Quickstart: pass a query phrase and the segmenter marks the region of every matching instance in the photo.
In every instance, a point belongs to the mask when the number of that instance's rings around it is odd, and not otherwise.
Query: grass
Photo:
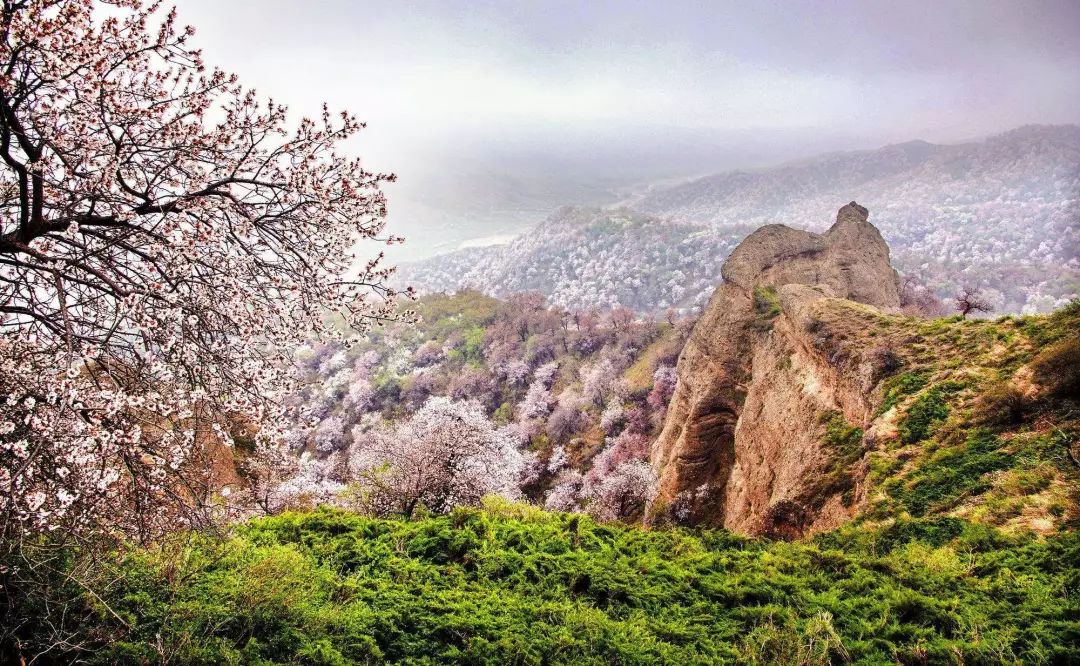
[[[753,290],[752,298],[756,319],[753,324],[755,328],[765,330],[771,327],[773,320],[782,313],[782,309],[779,296],[775,286],[756,286]]]
[[[946,397],[960,389],[956,384],[941,384],[933,387],[918,396],[907,410],[905,415],[899,424],[898,431],[901,442],[910,444],[922,441],[931,435],[935,428],[948,417],[950,409]]]
[[[965,321],[955,316],[931,320],[887,315],[837,299],[822,299],[810,314],[816,348],[843,373],[858,376],[874,365],[866,350],[889,349],[895,356],[898,373],[883,378],[871,395],[872,417],[866,425],[871,435],[866,443],[866,506],[860,508],[864,525],[908,515],[924,517],[962,517],[1017,531],[1033,529],[1046,534],[1080,523],[1080,448],[1080,408],[1076,394],[1080,340],[1080,305],[1073,304],[1050,315]],[[814,487],[844,487],[841,471],[856,477],[860,468],[844,464],[844,456],[837,455],[837,463]],[[826,429],[826,442],[842,440],[843,423],[837,420]]]
[[[224,542],[197,537],[176,548],[135,549],[119,554],[109,574],[119,581],[98,600],[79,596],[90,663],[158,663],[164,653],[175,663],[296,664],[403,663],[418,664],[484,664],[939,663],[1071,663],[1080,658],[1080,602],[1068,592],[1079,582],[1080,540],[1073,532],[1045,539],[1013,536],[958,519],[901,521],[879,529],[848,527],[800,544],[749,540],[722,531],[646,530],[596,523],[585,517],[498,503],[414,521],[375,520],[328,509],[249,522]],[[106,602],[122,621],[103,609]]]

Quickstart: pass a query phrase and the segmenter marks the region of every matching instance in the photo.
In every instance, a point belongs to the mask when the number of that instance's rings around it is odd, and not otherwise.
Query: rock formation
[[[667,513],[695,523],[723,526],[742,532],[792,536],[835,526],[852,513],[858,489],[858,441],[872,416],[871,394],[877,369],[870,349],[860,353],[832,348],[829,336],[818,335],[819,313],[829,303],[843,298],[891,313],[900,309],[898,276],[889,261],[889,249],[876,228],[868,222],[868,211],[854,202],[840,208],[835,224],[822,235],[775,225],[763,226],[744,240],[722,266],[723,283],[717,288],[678,360],[678,386],[670,403],[664,427],[652,449],[651,460],[661,479],[653,517]]]

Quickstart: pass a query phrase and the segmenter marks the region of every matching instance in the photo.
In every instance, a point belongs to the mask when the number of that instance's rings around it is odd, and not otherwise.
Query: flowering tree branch
[[[192,451],[210,441],[231,442],[231,433],[220,424],[244,414],[254,419],[263,445],[275,434],[268,426],[279,397],[291,388],[290,349],[312,337],[341,338],[342,328],[328,324],[331,311],[352,331],[400,316],[380,251],[369,261],[358,260],[358,248],[400,240],[383,234],[387,206],[379,186],[394,176],[367,171],[358,159],[339,154],[336,147],[364,127],[353,115],[329,113],[291,125],[285,107],[242,87],[234,76],[205,68],[199,51],[188,45],[193,30],[177,28],[175,14],[139,0],[7,0],[0,9],[0,359],[0,453],[5,535],[15,526],[58,524],[59,516],[93,515],[93,507],[141,507],[148,516],[160,502],[200,503],[190,483],[175,483]]]

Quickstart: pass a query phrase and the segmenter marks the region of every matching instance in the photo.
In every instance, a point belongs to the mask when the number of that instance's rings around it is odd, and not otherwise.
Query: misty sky
[[[305,113],[314,113],[322,101],[354,111],[370,125],[356,147],[373,168],[397,171],[402,179],[398,219],[408,233],[449,230],[452,243],[470,235],[511,230],[519,223],[474,225],[438,211],[479,205],[492,221],[517,206],[538,213],[560,198],[600,200],[625,183],[745,166],[758,166],[829,149],[868,148],[904,140],[959,141],[1030,123],[1080,122],[1080,2],[728,2],[407,2],[343,0],[178,0],[181,21],[193,24],[208,61],[240,75],[243,81]]]

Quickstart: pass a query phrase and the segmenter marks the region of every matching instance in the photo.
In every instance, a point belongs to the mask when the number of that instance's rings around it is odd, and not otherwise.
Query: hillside
[[[867,388],[870,428],[835,413],[822,420],[820,433],[831,467],[805,479],[853,508],[848,522],[805,536],[800,511],[781,512],[762,538],[738,536],[726,530],[676,527],[693,519],[672,505],[654,507],[652,525],[641,525],[642,503],[622,514],[611,512],[613,452],[633,455],[622,432],[657,428],[655,419],[617,421],[620,435],[604,438],[603,414],[613,404],[632,405],[670,384],[647,371],[672,361],[673,326],[615,318],[595,325],[570,321],[556,349],[596,339],[599,343],[554,355],[568,369],[548,387],[556,395],[627,382],[598,403],[574,403],[582,420],[565,436],[570,469],[524,493],[568,514],[487,497],[476,507],[380,518],[324,507],[234,525],[226,536],[180,532],[153,547],[50,551],[47,542],[25,542],[7,573],[5,631],[25,654],[47,650],[58,662],[297,664],[409,663],[560,664],[654,663],[865,664],[987,663],[1066,664],[1080,660],[1078,507],[1080,503],[1079,303],[1049,315],[982,320],[922,319],[886,313],[850,300],[828,297],[812,301],[804,327],[817,353],[847,372],[861,365],[867,350],[891,350],[873,357],[882,371]],[[376,384],[377,419],[390,423],[410,418],[395,396],[416,380],[408,357],[436,370],[439,383],[471,371],[490,372],[501,344],[516,338],[507,368],[563,320],[535,299],[505,303],[469,293],[422,302],[427,323],[411,333],[400,330],[375,344],[402,350],[395,364],[372,349],[312,351],[313,373],[386,366]],[[491,418],[510,427],[523,413],[527,391],[493,379]],[[332,471],[331,460],[357,443],[317,435],[300,442],[315,467]],[[760,298],[758,335],[772,338],[786,316],[783,289]],[[365,396],[339,378],[319,389],[326,421],[344,416],[341,395]],[[549,418],[521,444],[550,470],[554,451]],[[302,478],[290,500],[298,507],[349,488]],[[627,343],[633,363],[615,374],[580,372]],[[773,358],[772,369],[782,375],[799,369]],[[574,495],[558,482],[579,474]],[[463,397],[484,396],[469,387]]]
[[[1077,586],[1080,545],[1075,531],[1040,539],[1030,534],[1011,536],[962,519],[902,520],[883,527],[845,529],[797,544],[749,540],[720,531],[648,530],[596,523],[584,517],[491,502],[488,507],[410,521],[374,520],[334,511],[284,515],[247,524],[224,542],[203,538],[101,558],[101,599],[90,598],[58,571],[52,601],[68,599],[66,622],[81,630],[73,637],[91,663],[279,664],[810,664],[1068,664],[1080,659]]]
[[[892,516],[905,514],[953,516],[979,514],[985,522],[1051,532],[1078,517],[1074,489],[1080,476],[1076,450],[1078,373],[1080,310],[1075,303],[1046,318],[967,321],[958,318],[930,320],[899,315],[899,284],[889,262],[889,250],[862,207],[853,202],[839,210],[836,223],[822,235],[775,225],[761,228],[739,245],[722,267],[725,280],[690,334],[677,365],[678,384],[667,408],[664,428],[650,449],[653,466],[660,476],[657,498],[651,510],[655,521],[673,513],[680,521],[727,527],[735,531],[790,537],[835,527],[868,510]]]
[[[869,151],[834,154],[764,170],[725,173],[655,190],[626,203],[630,210],[564,209],[506,246],[460,251],[403,267],[401,280],[429,292],[468,286],[501,296],[522,289],[541,289],[558,305],[577,307],[610,307],[615,304],[658,313],[670,306],[691,310],[703,306],[719,278],[719,264],[743,237],[761,225],[775,223],[819,232],[829,224],[836,202],[857,199],[875,212],[873,220],[891,246],[896,267],[948,298],[963,284],[984,288],[1000,312],[1047,312],[1076,296],[1080,271],[1077,230],[1080,219],[1080,126],[1031,126],[973,143],[946,145],[912,142]],[[637,220],[631,225],[610,223],[612,219]]]
[[[338,344],[315,345],[299,354],[305,385],[292,399],[303,413],[288,433],[293,453],[302,457],[299,473],[277,489],[276,502],[282,506],[304,506],[337,499],[335,495],[364,477],[358,469],[376,437],[399,425],[411,423],[416,413],[435,399],[469,406],[474,422],[489,429],[524,457],[512,471],[503,465],[500,471],[513,475],[521,496],[556,509],[590,511],[609,519],[639,519],[649,497],[648,444],[659,432],[667,400],[674,389],[674,363],[692,322],[638,320],[626,309],[601,314],[550,307],[539,294],[519,294],[500,300],[465,290],[452,296],[428,295],[414,305],[422,320],[414,325],[392,325],[347,348]],[[619,483],[630,477],[642,481],[624,489]]]
[[[426,293],[471,288],[502,297],[521,291],[540,291],[556,305],[571,308],[598,308],[629,307],[639,312],[662,313],[669,307],[678,307],[688,314],[690,305],[701,305],[719,278],[718,265],[711,262],[726,255],[740,237],[717,237],[704,225],[686,222],[669,222],[625,208],[611,209],[564,207],[507,245],[465,249],[402,267],[399,281]],[[744,225],[743,234],[754,228]]]
[[[1070,663],[1077,662],[1080,496],[1080,300],[1047,315],[929,319],[902,314],[888,248],[861,206],[851,203],[823,235],[772,225],[750,234],[719,269],[725,279],[699,320],[639,318],[624,308],[601,313],[556,307],[534,292],[499,300],[474,291],[424,296],[415,306],[420,323],[386,325],[353,344],[323,343],[300,350],[305,387],[288,399],[298,420],[288,425],[290,474],[271,486],[245,465],[249,445],[238,437],[227,482],[207,494],[210,508],[227,520],[190,531],[177,530],[149,545],[100,548],[27,539],[4,565],[2,656],[48,653],[58,662],[295,664],[410,663],[740,663],[783,664]],[[640,230],[631,213],[609,223]]]
[[[302,358],[309,371],[307,388],[295,399],[307,409],[311,424],[295,429],[294,450],[303,454],[302,473],[282,486],[281,507],[330,502],[365,477],[356,470],[376,439],[436,398],[475,405],[477,424],[489,423],[524,458],[487,475],[508,474],[518,480],[508,497],[527,499],[555,510],[583,511],[604,519],[707,525],[789,538],[833,528],[864,513],[969,516],[1003,527],[1050,533],[1077,519],[1077,466],[1076,343],[1067,333],[1080,329],[1080,311],[1075,302],[1050,315],[976,320],[901,315],[900,288],[887,245],[868,219],[869,211],[853,202],[841,209],[831,230],[820,235],[773,224],[758,230],[740,244],[721,268],[724,279],[701,318],[655,322],[618,309],[603,315],[548,306],[539,294],[517,294],[504,302],[475,292],[425,297],[419,302],[420,325],[395,327],[347,349],[333,345],[310,349]],[[961,489],[908,490],[955,481],[923,478],[922,465],[949,468],[942,460],[972,467]]]

